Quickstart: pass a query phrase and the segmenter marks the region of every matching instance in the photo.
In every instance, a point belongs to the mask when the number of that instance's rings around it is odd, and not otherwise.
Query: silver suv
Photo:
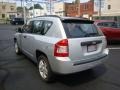
[[[15,46],[15,50],[17,54],[23,53],[32,59],[33,61],[38,63],[39,72],[42,79],[47,82],[51,81],[53,78],[53,72],[55,73],[64,74],[68,74],[78,72],[85,70],[90,69],[102,63],[105,58],[108,54],[109,50],[106,47],[107,45],[105,36],[102,33],[93,23],[95,22],[85,19],[81,18],[69,17],[48,16],[40,16],[42,17],[37,17],[30,20],[21,28],[18,29],[18,33],[15,34],[14,38]]]

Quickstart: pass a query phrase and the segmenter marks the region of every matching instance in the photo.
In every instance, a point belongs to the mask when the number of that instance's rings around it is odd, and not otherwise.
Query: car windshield
[[[86,37],[92,37],[99,36],[103,35],[101,31],[99,31],[95,25],[91,23],[87,23],[75,22],[63,22],[63,26],[65,30],[66,34],[68,38],[73,38]]]

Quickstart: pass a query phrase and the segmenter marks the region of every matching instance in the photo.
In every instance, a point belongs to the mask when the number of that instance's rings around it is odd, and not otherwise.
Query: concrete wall
[[[54,14],[60,16],[65,16],[65,3],[61,2],[59,3],[54,3]]]
[[[45,9],[34,9],[34,13],[35,17],[45,15],[47,13],[43,10]],[[33,16],[33,10],[29,10],[29,18],[32,18]]]
[[[17,14],[16,3],[12,3],[4,2],[0,2],[0,19],[4,19],[9,18],[11,17],[9,16],[16,16]],[[5,17],[3,18],[2,15],[3,14],[5,14]]]
[[[120,0],[106,0],[106,8],[103,12],[103,16],[120,16]],[[111,9],[108,9],[108,5],[112,6],[111,7]]]

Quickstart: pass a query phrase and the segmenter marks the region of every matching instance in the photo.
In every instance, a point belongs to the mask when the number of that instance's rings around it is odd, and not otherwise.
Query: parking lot
[[[0,90],[120,90],[120,43],[115,43],[108,45],[109,50],[110,48],[110,53],[108,58],[105,62],[105,63],[90,70],[85,71],[74,74],[62,76],[62,75],[57,76],[55,82],[48,84],[43,82],[40,78],[39,73],[37,67],[37,65],[32,62],[24,55],[19,55],[21,56],[16,55],[14,49],[13,36],[15,32],[15,28],[19,26],[5,25],[0,25]]]

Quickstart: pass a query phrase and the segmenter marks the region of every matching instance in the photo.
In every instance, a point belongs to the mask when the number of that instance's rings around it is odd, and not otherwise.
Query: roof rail
[[[34,18],[41,17],[53,17],[62,18],[60,16],[54,15],[45,15],[41,16],[38,16]]]

